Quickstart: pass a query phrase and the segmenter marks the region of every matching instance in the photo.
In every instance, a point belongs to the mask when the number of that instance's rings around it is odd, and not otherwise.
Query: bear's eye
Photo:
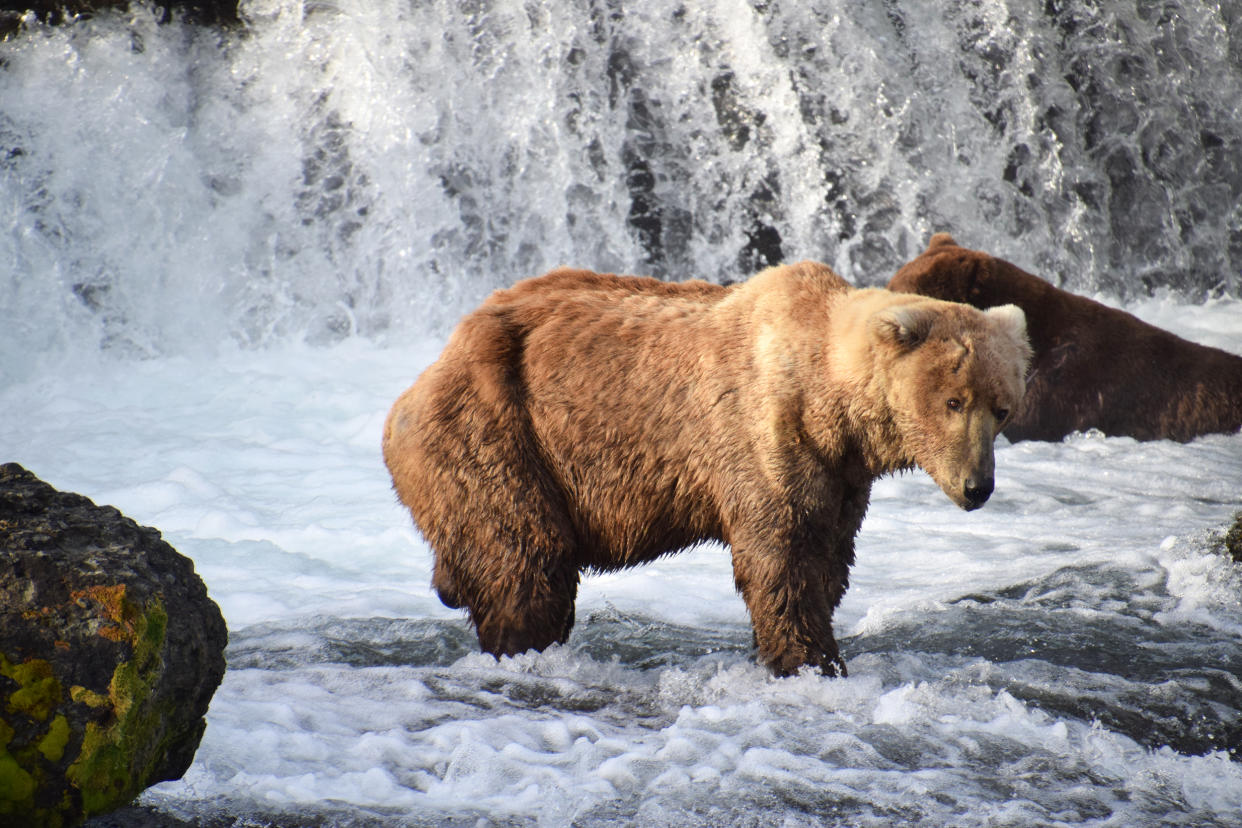
[[[1003,422],[1007,420],[1010,413],[1008,409],[1001,408],[994,411],[994,415],[998,422]]]
[[[952,411],[958,411],[961,409],[962,405],[961,401],[956,398],[950,398],[947,402],[947,407]]]

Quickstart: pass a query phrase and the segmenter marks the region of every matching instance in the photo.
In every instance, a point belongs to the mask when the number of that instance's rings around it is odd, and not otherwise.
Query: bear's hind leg
[[[433,584],[444,603],[468,609],[483,650],[496,655],[516,654],[566,639],[571,625],[578,581],[577,535],[563,487],[535,432],[528,397],[525,345],[530,329],[509,311],[487,305],[462,321],[442,359],[420,409],[419,429],[394,430],[386,456],[399,457],[419,484],[406,501],[436,554]],[[400,437],[410,442],[412,460],[401,453]]]
[[[470,614],[478,635],[481,649],[496,656],[513,655],[532,650],[542,651],[551,644],[566,642],[574,624],[574,606],[579,578],[577,568],[571,564],[562,564],[545,571],[542,567],[531,571],[510,572],[503,578],[489,585],[484,592],[469,603]]]

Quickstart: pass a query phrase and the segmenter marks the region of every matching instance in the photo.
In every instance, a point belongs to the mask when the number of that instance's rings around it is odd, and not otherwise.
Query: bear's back
[[[595,305],[603,312],[629,300],[656,300],[711,304],[719,301],[731,288],[698,280],[667,282],[647,276],[626,276],[562,267],[543,275],[523,280],[508,288],[494,291],[478,310],[505,308],[552,311],[564,305]]]

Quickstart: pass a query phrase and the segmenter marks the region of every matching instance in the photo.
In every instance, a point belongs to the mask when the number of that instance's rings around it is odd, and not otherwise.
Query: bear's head
[[[1053,346],[1050,321],[1076,317],[1073,297],[1042,279],[1009,262],[984,252],[960,247],[949,233],[936,233],[931,238],[925,251],[899,269],[886,287],[891,291],[914,294],[955,302],[966,303],[983,309],[1006,304],[1016,304],[1028,311],[1034,308],[1047,309],[1042,313],[1030,316],[1027,321],[1027,335],[1035,353],[1041,353]]]
[[[1024,398],[1026,369],[1031,356],[1022,309],[1009,304],[984,311],[959,303],[902,295],[871,316],[871,333],[879,345],[877,367],[885,400],[905,454],[927,472],[955,503],[967,511],[980,508],[994,490],[994,440]]]

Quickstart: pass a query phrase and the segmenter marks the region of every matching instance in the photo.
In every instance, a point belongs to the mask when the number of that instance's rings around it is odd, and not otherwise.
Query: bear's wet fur
[[[677,283],[564,269],[497,291],[459,324],[438,360],[395,402],[384,427],[383,451],[396,491],[435,553],[433,585],[448,606],[467,608],[483,649],[499,656],[564,642],[572,629],[580,572],[624,569],[712,538],[730,545],[736,585],[750,610],[760,659],[780,676],[809,664],[829,674],[845,672],[832,629],[832,615],[845,590],[873,479],[918,464],[964,509],[979,508],[993,491],[993,438],[1021,400],[1028,349],[1021,311],[1005,307],[985,313],[964,305],[876,290],[855,290],[823,264],[805,262],[773,268],[730,288],[696,281]]]
[[[1097,429],[1109,436],[1126,436],[1141,440],[1170,439],[1184,442],[1204,434],[1236,432],[1242,425],[1242,357],[1189,341],[1140,320],[1130,314],[1058,288],[1008,262],[979,251],[961,248],[948,233],[934,234],[925,252],[902,267],[888,284],[888,289],[970,304],[982,309],[1010,303],[1024,309],[1033,356],[1024,405],[1003,432],[1010,440],[1059,440],[1073,432]]]

